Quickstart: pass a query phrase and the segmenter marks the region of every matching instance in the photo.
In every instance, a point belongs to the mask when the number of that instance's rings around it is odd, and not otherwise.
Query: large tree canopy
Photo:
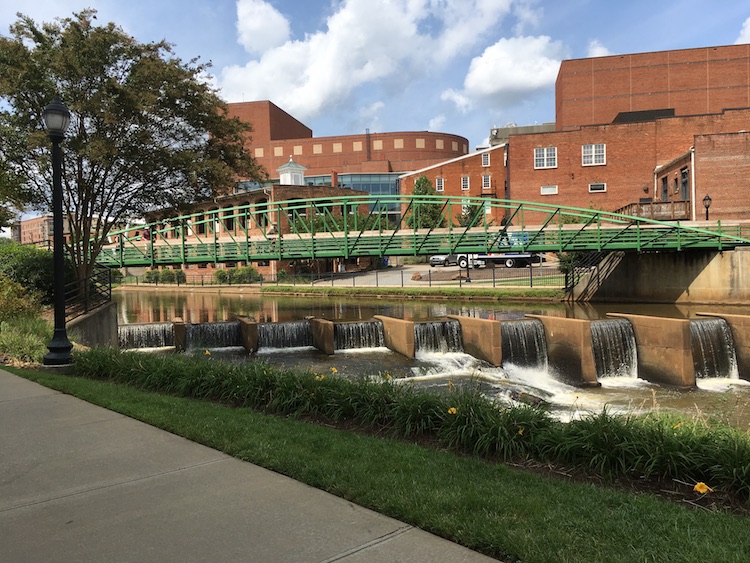
[[[424,228],[437,228],[445,226],[446,221],[443,215],[443,206],[439,203],[434,203],[427,201],[414,200],[414,209],[407,219],[407,225],[415,229]],[[426,175],[422,174],[417,179],[412,193],[416,196],[435,196],[437,194],[431,182]]]
[[[164,42],[142,44],[112,23],[97,27],[95,11],[87,10],[52,24],[39,25],[20,13],[8,36],[0,36],[0,204],[27,202],[35,209],[47,211],[51,208],[51,176],[50,143],[43,128],[42,111],[57,93],[72,112],[71,124],[63,145],[63,175],[64,207],[72,235],[67,243],[79,280],[88,276],[110,228],[143,216],[146,211],[193,202],[228,189],[238,178],[260,180],[266,174],[244,148],[250,126],[228,116],[226,105],[204,79],[207,66],[195,60],[185,63],[173,55],[170,45]],[[95,243],[86,249],[89,239]]]

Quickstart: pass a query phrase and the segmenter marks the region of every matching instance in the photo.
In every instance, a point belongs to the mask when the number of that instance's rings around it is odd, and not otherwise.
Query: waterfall
[[[214,322],[194,324],[186,324],[186,349],[207,348],[219,348],[241,346],[240,322],[236,321],[226,321],[222,322]]]
[[[690,324],[692,348],[696,378],[713,378],[720,377],[737,379],[739,377],[734,343],[730,327],[724,319],[716,318],[708,318],[704,319],[691,319]]]
[[[334,346],[335,350],[339,350],[361,348],[375,348],[384,346],[384,336],[383,325],[381,321],[369,321],[367,322],[354,322],[338,323],[334,324]]]
[[[313,346],[312,335],[310,324],[308,320],[272,323],[262,323],[258,324],[258,348],[285,348],[308,347]]]
[[[150,323],[118,325],[118,334],[119,348],[124,349],[151,348],[174,346],[174,334],[172,322],[162,322],[158,323]]]
[[[631,323],[626,319],[606,319],[608,320],[591,321],[592,350],[594,358],[597,377],[637,377],[637,350],[634,333]]]
[[[536,368],[546,372],[547,366],[547,351],[543,323],[537,319],[525,319],[501,323],[502,358],[504,364],[508,363],[519,367]]]
[[[415,347],[417,352],[438,352],[442,353],[451,352],[462,352],[463,350],[460,326],[459,322],[455,320],[448,320],[446,321],[424,322],[415,323],[414,327],[415,333]]]

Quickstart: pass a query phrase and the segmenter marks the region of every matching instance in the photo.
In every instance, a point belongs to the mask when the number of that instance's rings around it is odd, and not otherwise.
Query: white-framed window
[[[606,146],[603,142],[597,144],[588,144],[582,145],[582,165],[587,166],[606,165]]]
[[[490,165],[490,154],[487,152],[483,153],[481,157],[482,161],[482,167],[489,167]]]
[[[483,175],[482,176],[482,189],[490,189],[491,187],[491,175],[487,174]]]
[[[604,192],[608,191],[606,189],[606,183],[590,183],[588,191],[591,193]]]
[[[436,192],[443,192],[444,190],[444,178],[440,177],[436,177],[435,182],[435,188]]]
[[[468,191],[470,188],[470,180],[469,176],[462,176],[461,179],[461,190],[464,191]]]
[[[541,147],[534,149],[534,169],[557,168],[557,147]]]
[[[558,185],[544,185],[540,187],[540,195],[557,195],[558,193]]]

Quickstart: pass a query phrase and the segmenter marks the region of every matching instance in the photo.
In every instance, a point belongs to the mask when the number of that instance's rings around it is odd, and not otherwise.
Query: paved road
[[[491,559],[401,522],[394,520],[293,480],[129,418],[41,386],[0,370],[0,562],[188,562],[197,561],[304,562],[483,562]]]

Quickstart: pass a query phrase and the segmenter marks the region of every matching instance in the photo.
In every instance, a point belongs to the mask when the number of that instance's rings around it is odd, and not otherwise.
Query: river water
[[[409,360],[385,348],[339,351],[330,357],[312,349],[268,349],[250,357],[237,349],[211,350],[212,356],[233,361],[251,361],[258,357],[278,366],[308,369],[321,374],[336,374],[351,377],[391,377],[398,381],[409,380],[422,387],[451,389],[466,384],[479,385],[484,392],[500,401],[513,402],[520,391],[547,401],[558,418],[569,419],[590,412],[600,412],[605,405],[614,412],[674,411],[686,417],[721,420],[744,429],[750,429],[750,385],[741,380],[722,378],[698,379],[698,389],[688,391],[666,388],[632,377],[608,377],[600,379],[601,387],[584,389],[562,384],[546,371],[513,366],[493,367],[463,353],[421,353],[416,360]],[[676,318],[693,318],[700,312],[750,315],[750,307],[726,306],[721,307],[629,304],[507,303],[451,300],[429,301],[418,299],[380,299],[369,297],[353,299],[267,296],[255,293],[235,294],[189,290],[181,291],[126,290],[114,292],[119,324],[163,322],[179,317],[190,323],[225,321],[239,315],[251,317],[260,322],[286,322],[312,317],[341,321],[366,321],[377,315],[420,321],[439,319],[451,314],[501,320],[523,319],[526,313],[593,320],[604,319],[609,312],[640,314]]]

